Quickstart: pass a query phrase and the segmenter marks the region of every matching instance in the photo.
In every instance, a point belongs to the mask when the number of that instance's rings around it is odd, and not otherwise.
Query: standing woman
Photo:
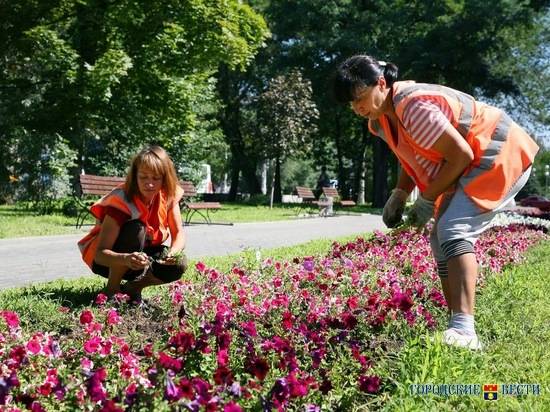
[[[142,289],[148,286],[172,282],[179,279],[186,269],[187,262],[182,252],[185,246],[185,238],[179,205],[183,192],[179,185],[173,163],[164,149],[158,146],[151,146],[144,149],[133,158],[125,183],[116,188],[93,205],[90,211],[98,221],[90,232],[78,243],[83,259],[93,272],[107,278],[106,294],[111,296],[119,292],[127,293],[135,301],[140,301]],[[170,247],[162,244],[170,237]],[[121,287],[122,279],[128,281]]]
[[[476,101],[469,95],[444,86],[397,80],[398,69],[394,64],[381,62],[368,55],[356,55],[348,59],[338,67],[334,81],[334,93],[337,100],[343,103],[350,103],[355,114],[368,119],[369,130],[385,141],[397,157],[402,167],[398,182],[383,210],[383,221],[389,227],[394,227],[401,222],[406,200],[416,185],[421,192],[408,217],[408,222],[417,227],[423,227],[433,216],[435,220],[430,239],[444,294],[451,312],[449,326],[442,336],[447,344],[476,349],[482,349],[474,327],[474,299],[478,265],[474,252],[475,241],[499,211],[513,203],[514,197],[527,181],[538,146],[510,117],[500,110]]]

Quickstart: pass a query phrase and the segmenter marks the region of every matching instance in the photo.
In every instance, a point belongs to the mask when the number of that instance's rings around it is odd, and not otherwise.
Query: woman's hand
[[[139,270],[145,268],[149,264],[149,260],[147,254],[140,252],[133,252],[124,255],[124,262],[130,269],[135,270]]]

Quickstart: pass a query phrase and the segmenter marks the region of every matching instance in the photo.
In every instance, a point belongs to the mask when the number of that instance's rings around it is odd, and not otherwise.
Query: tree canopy
[[[389,182],[396,177],[396,165],[385,146],[370,136],[363,123],[346,107],[336,105],[330,95],[330,79],[337,64],[355,53],[367,53],[399,65],[400,78],[446,84],[502,106],[534,135],[548,134],[549,1],[473,0],[417,1],[391,0],[250,0],[248,5],[240,0],[162,0],[149,2],[122,0],[0,0],[0,73],[0,136],[6,149],[0,152],[0,194],[4,199],[18,193],[42,192],[30,183],[42,179],[45,185],[56,180],[65,188],[69,173],[78,173],[82,168],[90,173],[123,174],[129,156],[145,143],[159,143],[168,149],[178,166],[187,166],[185,173],[204,160],[215,166],[214,175],[230,174],[232,197],[240,190],[259,193],[258,165],[268,156],[289,157],[306,165],[325,165],[338,176],[341,194],[383,203]],[[309,151],[285,150],[303,138],[313,145]],[[298,89],[297,82],[311,90],[302,104],[292,93]],[[287,79],[275,98],[273,79]],[[293,73],[301,73],[292,88],[283,89]],[[318,112],[313,123],[306,107],[315,107]]]

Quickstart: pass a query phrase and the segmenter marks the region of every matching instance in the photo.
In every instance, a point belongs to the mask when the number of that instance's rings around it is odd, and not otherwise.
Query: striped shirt
[[[422,149],[430,149],[439,138],[447,127],[451,125],[452,115],[451,109],[446,101],[443,97],[430,95],[432,96],[418,96],[410,101],[404,111],[403,116],[403,125],[409,134]],[[416,159],[422,168],[425,169],[429,177],[435,177],[442,166],[442,163],[435,163],[416,153]]]

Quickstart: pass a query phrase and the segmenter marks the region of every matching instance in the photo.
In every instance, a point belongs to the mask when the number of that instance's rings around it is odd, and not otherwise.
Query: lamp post
[[[544,172],[545,178],[545,194],[548,198],[548,184],[550,173],[550,165],[548,164],[546,164],[545,167],[545,174]]]

